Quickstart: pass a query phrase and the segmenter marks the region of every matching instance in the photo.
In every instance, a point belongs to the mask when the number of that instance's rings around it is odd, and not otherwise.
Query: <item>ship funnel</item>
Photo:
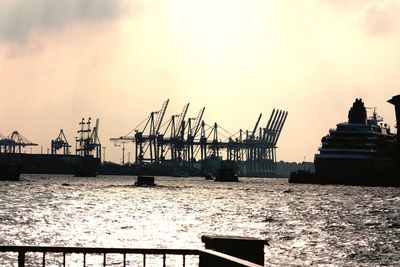
[[[366,108],[365,107],[363,101],[362,103],[362,99],[356,99],[349,111],[348,115],[348,119],[349,123],[355,123],[362,124],[366,124],[367,118]]]
[[[400,140],[399,136],[400,130],[400,95],[395,95],[397,96],[393,96],[388,102],[394,105],[395,107],[396,122],[397,134],[397,143],[400,144]]]

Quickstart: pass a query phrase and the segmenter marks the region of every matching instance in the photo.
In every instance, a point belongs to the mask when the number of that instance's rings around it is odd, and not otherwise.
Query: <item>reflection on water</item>
[[[140,188],[132,186],[135,181],[134,177],[113,177],[79,178],[59,176],[24,175],[21,182],[0,182],[0,245],[82,246],[156,248],[204,248],[199,238],[204,234],[215,234],[248,236],[268,239],[270,244],[266,249],[266,264],[271,265],[294,265],[331,264],[342,265],[368,264],[375,265],[400,263],[400,188],[381,188],[307,185],[289,185],[286,179],[241,179],[241,183],[217,183],[199,178],[156,178],[157,188]],[[117,265],[119,260],[112,258]]]

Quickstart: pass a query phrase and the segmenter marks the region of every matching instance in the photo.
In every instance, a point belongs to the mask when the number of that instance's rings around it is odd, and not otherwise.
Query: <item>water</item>
[[[271,245],[265,248],[267,266],[294,265],[311,265],[330,264],[343,266],[364,265],[400,265],[400,188],[358,187],[308,185],[289,185],[286,179],[243,179],[238,183],[218,183],[198,178],[156,178],[157,188],[140,188],[132,186],[134,177],[116,177],[78,178],[66,176],[23,175],[21,182],[0,182],[0,245],[84,246],[155,248],[203,248],[200,238],[205,234],[239,235],[267,239]]]

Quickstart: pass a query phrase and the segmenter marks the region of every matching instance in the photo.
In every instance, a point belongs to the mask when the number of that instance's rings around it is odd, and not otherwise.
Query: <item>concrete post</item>
[[[18,267],[24,267],[25,265],[25,251],[19,251],[18,254]]]
[[[267,241],[259,239],[246,237],[230,236],[209,236],[205,235],[201,237],[202,242],[205,243],[205,248],[230,255],[251,262],[264,266],[264,246],[269,245]],[[214,266],[213,264],[208,266]]]

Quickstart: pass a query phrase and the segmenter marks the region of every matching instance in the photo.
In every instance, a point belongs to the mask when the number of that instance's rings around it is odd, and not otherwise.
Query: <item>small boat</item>
[[[233,168],[218,168],[217,171],[216,176],[214,181],[223,182],[238,182],[238,174],[237,176]]]
[[[135,186],[146,187],[152,187],[157,185],[154,182],[155,179],[154,176],[138,176],[137,179],[136,183],[135,181]]]

